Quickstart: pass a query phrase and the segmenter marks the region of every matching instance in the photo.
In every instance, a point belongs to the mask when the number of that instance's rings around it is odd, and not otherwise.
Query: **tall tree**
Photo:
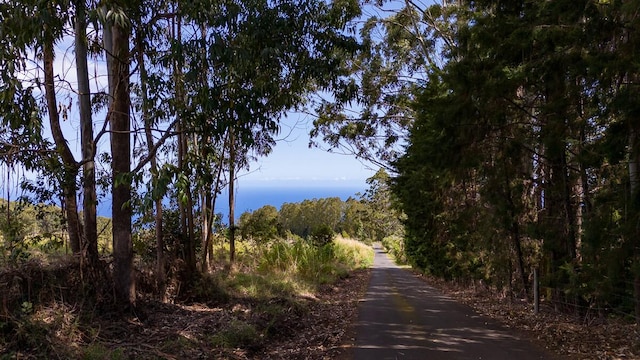
[[[64,195],[64,207],[66,211],[67,223],[71,248],[74,253],[80,253],[82,244],[81,237],[83,232],[78,213],[77,199],[76,180],[78,173],[78,165],[68,145],[61,128],[55,89],[53,61],[55,56],[54,45],[56,30],[51,28],[51,24],[45,24],[45,34],[52,34],[43,36],[43,53],[45,94],[47,103],[49,123],[54,141],[58,152],[63,163],[64,170],[63,172],[62,191]],[[49,13],[51,18],[56,18],[55,7],[51,4],[41,11]]]
[[[636,70],[627,56],[636,52],[625,45],[638,41],[624,30],[637,26],[637,19],[630,12],[637,6],[588,1],[506,2],[488,0],[467,2],[451,7],[456,13],[455,37],[445,66],[421,85],[414,106],[417,116],[406,152],[396,163],[398,173],[395,188],[407,214],[407,250],[414,263],[441,276],[467,277],[486,276],[510,285],[515,274],[524,289],[530,265],[541,266],[545,285],[552,289],[557,303],[577,303],[599,296],[599,301],[614,302],[609,296],[594,295],[613,283],[597,274],[605,269],[623,278],[637,277],[631,266],[604,265],[597,253],[610,246],[612,258],[627,264],[634,263],[637,215],[628,197],[614,195],[622,182],[634,189],[634,116],[636,107],[628,102]],[[624,164],[631,164],[629,179],[620,176]],[[486,272],[505,268],[505,275]],[[539,246],[542,252],[526,253]]]
[[[132,215],[131,200],[131,134],[129,74],[130,54],[129,50],[130,24],[124,8],[111,3],[105,25],[105,31],[111,35],[111,46],[105,47],[108,64],[110,94],[112,98],[107,116],[109,120],[111,140],[112,170],[112,220],[115,293],[118,301],[134,307],[136,302],[135,283],[133,271],[133,250],[131,230],[131,219]]]
[[[185,89],[188,94],[182,131],[195,133],[201,139],[193,142],[201,144],[200,153],[216,154],[215,146],[226,145],[228,149],[222,153],[228,171],[247,167],[252,157],[268,154],[274,143],[273,136],[279,131],[278,121],[286,111],[300,106],[306,100],[304,95],[315,89],[338,87],[338,71],[347,54],[354,52],[357,46],[354,39],[342,32],[347,20],[357,15],[359,8],[354,0],[332,6],[320,1],[301,3],[293,1],[270,3],[266,1],[245,2],[229,1],[216,5],[206,14],[192,4],[180,5],[186,22],[193,23],[198,31],[185,44]],[[203,158],[190,157],[191,167],[196,169]],[[228,185],[235,181],[235,174],[230,174]],[[211,187],[216,188],[217,180],[211,179]],[[208,78],[203,82],[203,73]]]
[[[93,128],[90,90],[87,60],[87,34],[86,5],[84,0],[75,0],[75,49],[76,69],[78,81],[78,90],[81,132],[82,162],[83,172],[82,176],[83,194],[83,236],[88,258],[93,266],[98,266],[98,260],[97,203],[95,165],[95,146]]]
[[[365,1],[364,5],[370,15],[359,28],[363,46],[358,55],[345,64],[347,73],[342,79],[344,87],[329,96],[317,100],[313,114],[317,116],[311,135],[313,144],[321,147],[323,142],[328,145],[330,150],[350,154],[384,168],[388,171],[393,171],[392,162],[400,155],[415,117],[414,111],[411,105],[416,91],[432,72],[437,71],[445,64],[445,56],[452,50],[453,40],[452,24],[456,13],[425,2],[408,0],[404,1]]]

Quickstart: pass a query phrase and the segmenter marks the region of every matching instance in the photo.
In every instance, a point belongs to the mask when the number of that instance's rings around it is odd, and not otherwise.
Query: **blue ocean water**
[[[248,187],[237,190],[236,209],[235,211],[238,216],[243,212],[256,210],[265,205],[271,205],[279,209],[283,203],[296,203],[308,200],[332,197],[340,197],[343,201],[351,197],[357,198],[357,193],[363,193],[365,189],[360,187],[294,187],[290,188],[276,187]],[[228,198],[226,192],[219,201],[222,206],[216,206],[216,212],[228,213]]]
[[[244,186],[237,189],[236,194],[236,202],[235,217],[239,218],[242,213],[246,211],[254,211],[265,205],[270,205],[274,206],[278,209],[285,203],[296,203],[308,200],[332,197],[338,197],[345,201],[350,197],[359,198],[358,193],[364,193],[366,186],[364,183],[362,186],[351,185],[347,186],[318,186],[318,185],[306,187],[301,186],[295,187]],[[228,219],[228,192],[224,191],[218,197],[216,203],[215,212],[223,214],[226,223]],[[109,197],[102,199],[98,207],[98,216],[111,217],[111,205]]]

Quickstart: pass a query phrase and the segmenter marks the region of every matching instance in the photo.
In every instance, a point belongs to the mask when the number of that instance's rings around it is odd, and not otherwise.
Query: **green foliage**
[[[314,246],[321,247],[329,246],[335,238],[335,234],[332,228],[328,225],[320,225],[312,230],[310,234],[310,238],[311,242]]]
[[[404,239],[400,237],[396,236],[388,236],[382,239],[382,244],[386,250],[390,253],[398,264],[406,264],[407,260],[406,253],[404,247]]]
[[[437,18],[449,30],[436,35],[448,48],[437,71],[429,72],[411,93],[414,117],[405,154],[393,163],[396,173],[392,187],[406,216],[404,249],[408,262],[435,276],[466,281],[480,279],[499,288],[510,288],[522,293],[529,289],[530,269],[538,267],[552,301],[605,308],[610,306],[629,313],[630,294],[640,297],[630,284],[639,277],[632,264],[637,263],[637,197],[638,129],[637,84],[640,68],[628,61],[636,56],[640,38],[625,30],[638,25],[638,17],[620,3],[610,2],[605,6],[586,0],[579,2],[565,0],[552,2],[496,1],[464,2],[463,6],[440,9],[435,5],[428,14]],[[388,32],[389,36],[402,46],[398,33]],[[409,14],[398,11],[395,18],[400,22]],[[620,32],[630,36],[620,41]],[[390,251],[396,246],[388,239]]]
[[[290,280],[277,274],[271,274],[266,271],[261,274],[251,273],[237,273],[228,281],[228,285],[234,292],[248,297],[261,299],[280,298],[285,298],[290,296],[296,292],[295,284]]]
[[[330,232],[343,234],[343,237],[354,237],[366,242],[378,241],[387,236],[394,235],[401,236],[404,230],[401,222],[404,215],[398,210],[389,186],[389,176],[381,169],[375,176],[368,180],[370,187],[360,199],[352,198],[342,201],[338,198],[333,198],[306,200],[300,203],[287,203],[283,204],[278,214],[278,222],[280,229],[280,233],[287,231],[304,238],[309,238],[313,242],[318,241],[322,244],[330,242]]]
[[[279,234],[278,211],[274,206],[266,205],[251,213],[246,212],[241,215],[239,227],[243,239],[252,239],[260,243],[265,243],[275,239]]]
[[[254,326],[244,321],[237,319],[232,319],[230,323],[222,330],[210,336],[209,340],[211,344],[217,347],[232,348],[252,348],[258,346],[262,339],[262,338]]]
[[[366,180],[369,187],[360,201],[365,205],[360,214],[362,225],[362,232],[368,241],[382,241],[385,237],[392,236],[397,236],[402,237],[404,233],[402,222],[405,216],[399,208],[397,199],[391,191],[391,178],[384,169],[380,169],[370,178]]]
[[[17,202],[11,202],[9,209],[9,217],[7,222],[7,201],[0,199],[0,247],[2,251],[0,258],[6,264],[18,265],[35,255],[52,255],[69,252],[68,246],[65,242],[66,225],[62,210],[58,207],[41,203],[31,204],[27,198]],[[110,252],[112,236],[110,219],[98,216],[98,242],[102,253]]]
[[[389,12],[385,2],[366,2],[367,13],[371,14],[360,28],[360,35],[363,40],[363,48],[350,63],[348,78],[348,89],[335,95],[335,101],[320,100],[316,110],[318,115],[311,133],[312,138],[322,140],[316,143],[320,146],[327,144],[330,148],[354,155],[387,169],[391,169],[390,165],[402,152],[401,148],[414,119],[414,113],[410,104],[414,100],[416,87],[423,82],[428,74],[436,70],[443,62],[437,54],[439,50],[446,51],[450,45],[448,39],[449,27],[436,13],[437,5],[432,7],[414,2],[395,3],[396,10]],[[384,17],[379,14],[389,15]]]
[[[340,238],[322,247],[314,246],[305,241],[297,240],[292,243],[278,242],[271,245],[262,255],[258,268],[264,272],[275,271],[281,273],[289,273],[303,280],[308,281],[315,285],[334,281],[338,277],[344,276],[351,270],[357,268],[364,268],[370,266],[373,260],[373,250],[362,243],[353,240],[349,241]]]
[[[300,203],[287,203],[283,204],[279,212],[279,222],[282,226],[282,230],[289,230],[294,234],[304,238],[309,237],[314,230],[327,226],[334,232],[338,232],[345,215],[344,210],[344,204],[340,198],[333,197],[319,199],[305,200]]]
[[[122,349],[110,350],[105,346],[101,344],[96,343],[92,343],[83,349],[82,360],[117,360],[124,359],[125,356]]]
[[[25,262],[30,256],[27,241],[25,241],[25,223],[20,218],[16,218],[0,223],[0,233],[2,236],[2,244],[0,248],[2,255],[2,263],[15,266]]]

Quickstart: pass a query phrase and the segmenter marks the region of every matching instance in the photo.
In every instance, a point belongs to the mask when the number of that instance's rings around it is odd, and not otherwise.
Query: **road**
[[[457,360],[474,359],[507,359],[528,360],[553,358],[531,343],[521,339],[495,322],[477,314],[470,308],[443,295],[410,272],[396,266],[383,249],[376,245],[374,264],[370,283],[365,297],[359,305],[355,347],[353,353],[355,360],[392,359],[423,359],[428,360],[453,359]]]

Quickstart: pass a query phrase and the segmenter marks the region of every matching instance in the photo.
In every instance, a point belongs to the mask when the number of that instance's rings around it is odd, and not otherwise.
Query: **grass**
[[[89,345],[83,350],[82,359],[87,360],[116,360],[125,359],[124,353],[122,349],[111,350],[101,344],[95,343]]]
[[[368,246],[358,241],[339,237],[329,245],[318,247],[302,240],[298,240],[291,242],[277,242],[263,250],[257,269],[259,274],[272,274],[281,279],[288,279],[295,287],[303,289],[313,288],[318,285],[334,282],[339,278],[346,276],[351,271],[358,268],[365,268],[371,265],[373,261],[373,250]]]
[[[334,241],[337,245],[335,249],[336,255],[340,262],[346,264],[350,269],[367,268],[373,265],[374,253],[373,249],[369,246],[359,241],[347,238],[339,237]]]
[[[373,261],[373,248],[357,241],[339,237],[327,246],[315,246],[303,240],[283,240],[266,245],[238,242],[236,262],[230,267],[224,249],[216,249],[215,272],[197,277],[184,304],[196,304],[193,308],[204,309],[203,315],[224,321],[208,323],[211,331],[197,333],[191,338],[180,336],[171,339],[156,347],[116,348],[108,339],[125,335],[122,331],[98,325],[103,322],[92,302],[84,302],[84,284],[77,263],[59,259],[60,264],[44,263],[25,263],[5,275],[6,284],[11,284],[12,273],[30,274],[27,278],[40,280],[29,284],[30,293],[22,294],[24,286],[8,287],[3,295],[12,309],[13,317],[0,320],[0,344],[0,359],[33,356],[41,358],[120,359],[136,353],[150,354],[150,359],[157,355],[154,351],[185,356],[196,354],[202,347],[222,352],[238,348],[252,351],[275,339],[295,335],[295,325],[309,312],[308,302],[313,299],[320,285],[330,283],[348,275],[354,269],[368,267]],[[200,310],[185,310],[177,305],[186,314]],[[132,326],[128,331],[134,333],[139,330]],[[58,255],[49,255],[49,261]],[[179,328],[189,328],[184,323]]]
[[[237,261],[234,265],[204,276],[195,286],[198,298],[210,302],[222,302],[231,297],[236,297],[257,299],[286,298],[294,296],[312,296],[318,286],[333,282],[348,275],[352,270],[369,267],[373,261],[373,248],[355,240],[338,237],[330,245],[319,247],[301,239],[277,241],[267,245],[258,245],[242,242],[238,243]],[[219,255],[225,252],[223,247],[214,252]],[[218,264],[222,259],[215,260]]]
[[[228,282],[229,288],[234,292],[244,297],[257,298],[272,298],[283,297],[296,292],[296,284],[285,278],[278,277],[268,273],[264,274],[246,273],[237,272]]]
[[[242,320],[236,319],[232,319],[225,328],[209,337],[210,344],[215,347],[232,348],[249,348],[257,346],[262,338],[254,326]]]

